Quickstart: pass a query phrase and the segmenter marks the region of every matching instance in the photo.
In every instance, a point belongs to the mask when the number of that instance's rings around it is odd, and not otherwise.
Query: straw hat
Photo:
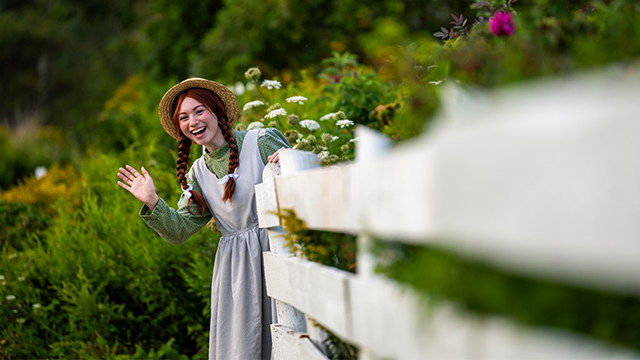
[[[162,126],[169,135],[178,140],[180,132],[174,125],[172,117],[172,106],[176,96],[185,90],[193,88],[201,88],[209,90],[215,93],[223,101],[228,119],[232,127],[237,119],[239,110],[237,100],[233,92],[223,85],[219,83],[201,78],[189,78],[177,84],[167,91],[161,100],[159,106],[159,116]]]

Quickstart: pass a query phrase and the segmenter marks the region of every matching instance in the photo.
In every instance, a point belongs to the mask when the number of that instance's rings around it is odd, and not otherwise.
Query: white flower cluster
[[[321,161],[328,158],[329,156],[329,152],[327,151],[320,151],[322,152],[318,153],[318,159]]]
[[[309,130],[314,131],[320,128],[320,127],[319,123],[313,120],[303,120],[298,124],[301,126],[308,129]]]
[[[39,308],[42,306],[38,303],[34,304],[31,306],[35,309]]]
[[[329,113],[327,114],[326,114],[320,118],[320,121],[333,120],[335,115],[335,113]]]
[[[17,298],[13,295],[7,295],[6,298],[6,300],[11,301],[15,300]]]
[[[264,105],[264,102],[257,100],[253,101],[252,101],[245,104],[243,108],[243,111],[246,111],[256,107]]]
[[[264,124],[262,122],[258,121],[254,122],[253,122],[248,125],[247,130],[259,129],[264,127]]]
[[[354,125],[354,122],[350,120],[346,120],[346,119],[344,120],[340,120],[336,121],[336,125],[341,126],[339,127],[343,128],[347,126],[351,126]]]
[[[296,103],[303,104],[303,101],[309,100],[305,97],[301,96],[294,96],[286,99],[287,102],[292,103]]]
[[[262,84],[261,83],[261,87],[267,87],[268,90],[276,89],[280,89],[281,88],[281,84],[279,81],[275,80],[264,80]]]
[[[274,118],[278,116],[286,116],[287,114],[286,110],[281,108],[273,110],[264,116],[265,119],[269,119]]]

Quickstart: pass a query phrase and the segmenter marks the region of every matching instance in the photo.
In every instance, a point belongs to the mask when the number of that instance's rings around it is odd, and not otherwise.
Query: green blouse
[[[188,199],[183,194],[178,203],[178,210],[172,209],[161,197],[152,212],[145,204],[140,211],[140,215],[147,225],[152,228],[169,243],[179,244],[184,242],[208,223],[212,217],[208,209],[200,214],[194,201],[190,207],[193,214],[189,213],[187,206]],[[258,136],[258,145],[263,162],[266,166],[268,157],[282,147],[289,148],[289,144],[284,135],[275,129],[268,128]],[[228,174],[229,152],[229,145],[226,143],[212,153],[206,152],[204,158],[207,168],[219,178],[223,177]],[[239,131],[233,130],[234,137],[240,153],[242,144],[247,131]],[[187,175],[187,182],[193,185],[193,189],[201,194],[201,189],[195,177],[190,171]]]

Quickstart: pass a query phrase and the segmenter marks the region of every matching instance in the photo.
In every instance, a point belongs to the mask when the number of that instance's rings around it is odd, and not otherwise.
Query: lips
[[[198,136],[203,134],[206,128],[206,127],[203,126],[203,127],[197,129],[191,132],[195,137],[199,137]]]

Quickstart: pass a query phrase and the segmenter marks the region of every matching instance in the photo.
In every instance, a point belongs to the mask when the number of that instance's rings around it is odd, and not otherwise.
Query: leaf
[[[457,15],[451,14],[451,15],[457,24],[459,22],[458,17],[455,16]]]
[[[448,33],[449,32],[446,28],[442,27],[441,28],[442,32],[444,33]]]

